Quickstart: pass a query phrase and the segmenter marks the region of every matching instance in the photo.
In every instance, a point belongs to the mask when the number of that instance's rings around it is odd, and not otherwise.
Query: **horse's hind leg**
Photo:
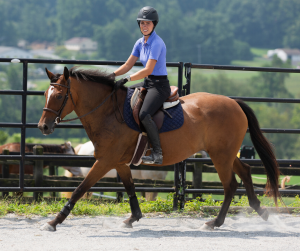
[[[135,188],[132,177],[130,167],[126,165],[117,168],[117,171],[123,183],[127,193],[129,197],[130,203],[131,213],[132,213],[130,217],[124,221],[125,227],[129,227],[130,228],[132,227],[132,223],[136,221],[139,221],[140,218],[142,218],[142,213],[139,206],[135,191]]]
[[[261,208],[260,206],[260,202],[257,197],[254,191],[252,180],[250,167],[248,164],[244,163],[237,158],[236,158],[233,165],[233,171],[240,177],[244,184],[247,194],[249,202],[249,205],[265,220],[267,220],[269,215],[267,209]]]
[[[204,226],[208,226],[212,229],[214,229],[214,227],[219,227],[224,223],[227,212],[229,207],[231,203],[231,201],[238,186],[238,184],[235,178],[235,176],[232,170],[232,165],[225,165],[215,164],[215,167],[218,173],[220,179],[222,183],[224,190],[224,201],[217,217],[213,220],[205,223],[206,225]]]

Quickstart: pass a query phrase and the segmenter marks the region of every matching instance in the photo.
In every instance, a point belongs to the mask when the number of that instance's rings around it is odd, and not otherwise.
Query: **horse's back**
[[[9,143],[5,144],[1,146],[0,147],[0,152],[1,154],[3,150],[6,149],[10,151],[11,152],[20,152],[20,143]]]
[[[161,134],[163,150],[168,149],[164,154],[164,165],[172,164],[184,160],[196,152],[203,150],[207,152],[211,155],[212,152],[220,152],[228,153],[226,149],[233,149],[234,154],[229,153],[234,157],[241,145],[248,126],[247,118],[240,106],[236,101],[225,96],[201,92],[188,95],[180,98],[180,101],[183,108],[184,118],[184,123],[182,127],[174,131]]]
[[[202,92],[194,93],[181,98],[183,108],[186,113],[185,119],[190,120],[188,119],[192,118],[194,122],[204,122],[209,128],[213,125],[220,126],[220,122],[223,127],[227,125],[230,126],[234,126],[234,124],[238,124],[239,128],[241,123],[247,127],[247,118],[243,111],[239,105],[235,100],[222,95],[219,95]]]

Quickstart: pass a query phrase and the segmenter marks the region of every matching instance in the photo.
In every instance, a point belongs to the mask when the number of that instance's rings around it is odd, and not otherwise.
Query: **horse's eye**
[[[57,98],[58,100],[62,99],[62,95],[58,95]]]

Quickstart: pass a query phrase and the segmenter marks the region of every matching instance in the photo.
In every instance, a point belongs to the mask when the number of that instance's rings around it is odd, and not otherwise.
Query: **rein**
[[[56,83],[50,83],[51,86],[61,86],[67,88],[67,94],[66,92],[65,98],[61,107],[58,111],[55,111],[49,108],[45,107],[44,106],[43,110],[51,112],[56,114],[57,116],[55,119],[55,124],[57,125],[60,123],[72,121],[83,118],[84,117],[90,114],[96,110],[100,107],[115,93],[115,89],[105,98],[103,102],[99,104],[99,105],[89,112],[81,116],[78,116],[78,117],[66,120],[62,120],[60,116],[61,116],[63,110],[67,102],[69,94],[70,96],[74,106],[76,107],[76,106],[72,97],[72,95],[70,91],[70,77],[67,81],[67,85],[64,85]],[[120,110],[119,112],[121,113]]]

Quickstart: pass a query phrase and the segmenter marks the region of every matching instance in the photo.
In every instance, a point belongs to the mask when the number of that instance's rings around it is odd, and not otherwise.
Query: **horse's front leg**
[[[58,213],[54,220],[51,221],[47,223],[41,227],[41,230],[56,231],[56,227],[57,225],[62,223],[67,217],[73,208],[75,204],[93,185],[99,180],[109,171],[113,168],[111,167],[107,167],[110,165],[105,165],[101,164],[101,167],[99,161],[97,160],[83,181],[75,190],[72,194],[71,198],[70,199],[65,205],[62,210]]]
[[[135,191],[135,188],[132,177],[130,167],[126,165],[124,165],[121,167],[116,168],[119,175],[123,183],[127,193],[130,201],[131,215],[129,218],[124,221],[124,227],[132,228],[132,223],[136,221],[139,221],[140,218],[142,218],[142,213],[140,209],[139,205]]]

